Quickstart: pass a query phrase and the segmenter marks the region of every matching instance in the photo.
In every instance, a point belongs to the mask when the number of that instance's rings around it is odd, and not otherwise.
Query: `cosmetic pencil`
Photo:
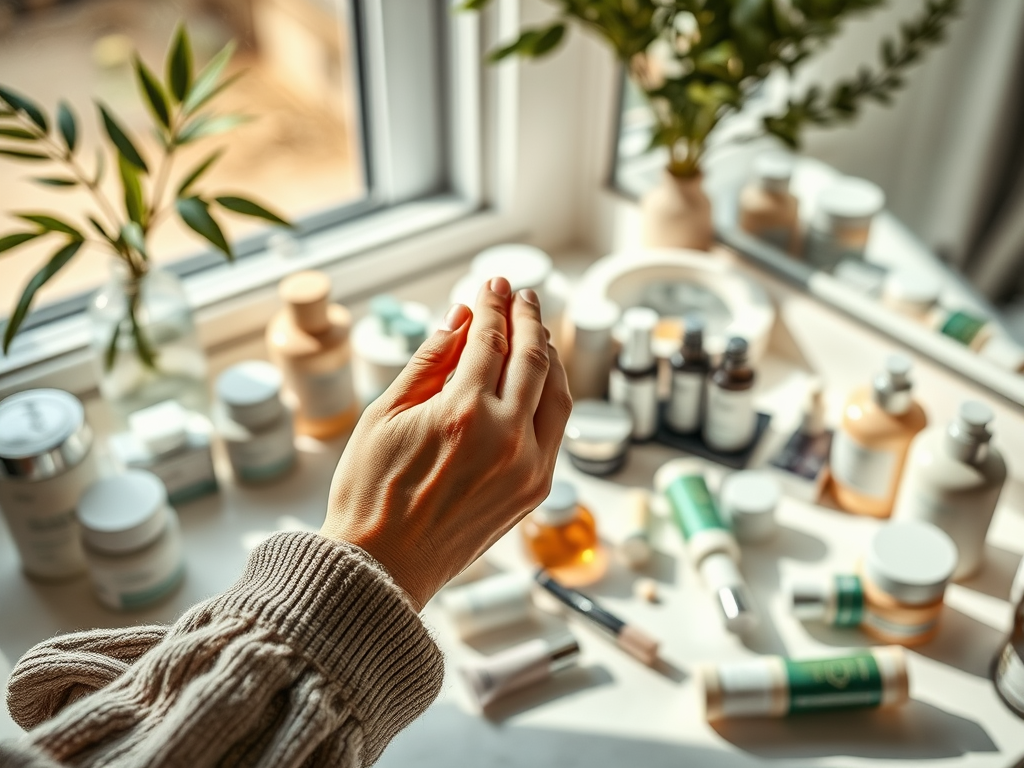
[[[647,665],[652,665],[657,661],[659,643],[644,632],[622,620],[600,606],[590,598],[575,590],[558,583],[553,577],[544,570],[540,570],[535,577],[538,584],[565,605],[615,637],[617,645],[625,651]]]

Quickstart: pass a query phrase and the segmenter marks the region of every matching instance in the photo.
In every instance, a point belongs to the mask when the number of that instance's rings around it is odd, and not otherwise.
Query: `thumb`
[[[399,375],[382,396],[388,406],[389,411],[402,411],[425,402],[441,391],[448,377],[455,369],[465,346],[472,313],[468,307],[462,304],[454,304],[448,311],[440,328],[423,343]]]

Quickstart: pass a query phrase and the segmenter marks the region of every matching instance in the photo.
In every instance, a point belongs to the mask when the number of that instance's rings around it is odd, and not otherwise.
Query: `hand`
[[[481,289],[473,314],[466,305],[454,305],[445,316],[446,325],[425,342],[395,382],[364,412],[340,461],[334,477],[323,535],[358,545],[379,561],[419,609],[449,580],[460,573],[547,496],[550,488],[556,455],[572,405],[564,370],[541,322],[538,296],[529,289],[512,297],[508,280],[496,277]]]

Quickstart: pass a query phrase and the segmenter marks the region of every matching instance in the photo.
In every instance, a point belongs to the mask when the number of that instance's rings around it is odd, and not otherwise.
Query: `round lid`
[[[647,307],[631,307],[622,314],[622,322],[626,329],[630,331],[637,330],[652,334],[659,321],[659,315],[655,310]]]
[[[720,504],[721,510],[740,540],[754,541],[765,538],[775,531],[774,513],[781,497],[781,489],[779,484],[768,472],[750,470],[741,471],[727,477],[723,484],[720,496]]]
[[[886,358],[884,372],[876,376],[873,383],[873,396],[876,403],[886,412],[896,415],[906,413],[912,403],[910,394],[912,385],[909,376],[913,364],[908,357],[900,354],[893,354]]]
[[[601,331],[610,332],[621,317],[621,307],[615,302],[601,296],[592,300],[578,301],[574,303],[571,312],[572,322],[576,329],[585,331],[596,332]]]
[[[92,435],[85,421],[84,409],[80,401],[69,393],[55,389],[37,389],[14,394],[0,402],[0,475],[27,480],[41,480],[61,474],[81,462],[91,447]]]
[[[326,331],[330,326],[327,309],[331,285],[330,278],[324,273],[316,271],[302,271],[289,276],[282,280],[279,287],[279,295],[288,306],[295,322],[299,327],[311,333]]]
[[[188,420],[188,412],[176,401],[168,400],[130,414],[128,418],[129,426],[131,430],[147,450],[156,455],[161,455],[176,450],[186,443],[188,438],[187,428]]]
[[[938,300],[942,290],[942,280],[929,270],[904,267],[891,271],[886,277],[883,290],[886,296],[894,300],[922,306],[927,308],[935,304]]]
[[[765,152],[757,156],[753,163],[753,169],[754,175],[768,186],[774,188],[779,187],[786,188],[792,176],[795,165],[795,161],[791,155],[781,152]]]
[[[394,321],[403,316],[403,310],[401,302],[394,297],[388,294],[382,294],[373,297],[370,302],[370,310],[372,314],[380,319],[386,334],[391,334]]]
[[[400,316],[393,321],[391,330],[394,335],[400,337],[404,340],[406,351],[414,353],[427,338],[427,324],[420,320],[404,316]]]
[[[957,418],[947,427],[946,446],[948,453],[962,462],[978,463],[985,458],[992,433],[987,427],[994,418],[994,414],[989,406],[977,401],[965,401],[960,407]]]
[[[501,275],[508,280],[513,291],[529,288],[539,289],[545,282],[553,270],[551,258],[541,249],[523,244],[504,244],[488,248],[478,254],[472,261],[471,271],[482,280]]]
[[[951,538],[944,532],[931,524],[918,521],[889,522],[877,532],[870,543],[865,561],[865,575],[878,587],[901,602],[913,605],[929,603],[941,597],[956,568],[958,557],[957,549]]]
[[[851,177],[844,177],[824,189],[818,199],[819,210],[833,217],[852,219],[870,218],[880,212],[885,204],[885,196],[883,190],[877,185],[867,180]]]
[[[728,340],[725,351],[725,360],[732,362],[742,362],[746,360],[748,353],[748,342],[743,337],[733,337]]]
[[[566,450],[579,458],[596,461],[606,461],[621,455],[628,447],[633,429],[633,420],[629,410],[622,405],[600,400],[581,400],[574,403],[565,431]]]
[[[645,307],[633,307],[626,310],[621,317],[625,333],[621,351],[619,355],[619,361],[624,369],[636,371],[643,371],[655,363],[655,357],[652,348],[652,339],[653,333],[659,321],[659,315],[655,310]]]
[[[140,470],[129,470],[121,474],[101,479],[87,489],[78,503],[77,514],[82,527],[82,535],[86,544],[99,551],[116,554],[136,551],[158,538],[166,526],[167,510],[167,498],[165,486],[154,474]]]
[[[536,509],[533,514],[537,522],[546,526],[558,526],[565,525],[576,517],[578,499],[576,489],[571,483],[559,480],[554,480],[549,495]]]
[[[216,390],[218,398],[226,407],[232,418],[245,426],[256,427],[274,420],[281,412],[283,407],[280,400],[280,394],[283,383],[283,377],[276,367],[265,361],[252,360],[237,364],[227,369],[216,380]]]

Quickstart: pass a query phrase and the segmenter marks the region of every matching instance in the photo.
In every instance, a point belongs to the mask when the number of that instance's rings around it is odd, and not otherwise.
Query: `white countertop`
[[[449,659],[449,674],[440,700],[385,751],[381,766],[624,766],[752,766],[757,765],[894,766],[910,759],[923,766],[1010,766],[1024,754],[1024,725],[998,699],[988,678],[988,666],[1008,627],[1011,609],[1006,597],[1024,548],[1024,461],[1014,467],[1014,458],[1024,456],[1024,415],[1018,407],[980,395],[996,409],[995,434],[1015,473],[1004,492],[989,539],[988,559],[981,574],[966,584],[950,586],[940,637],[910,655],[911,703],[896,711],[848,711],[780,720],[746,721],[713,728],[704,721],[691,671],[695,663],[770,653],[811,658],[870,643],[859,631],[805,627],[788,614],[778,587],[788,576],[849,570],[878,522],[787,499],[779,509],[780,535],[770,543],[745,548],[743,568],[763,615],[763,628],[745,646],[722,629],[715,608],[682,551],[678,533],[662,519],[655,531],[659,551],[650,574],[659,582],[663,603],[651,606],[632,597],[633,574],[614,562],[604,580],[586,590],[612,611],[661,639],[665,660],[676,669],[662,673],[640,665],[587,626],[572,624],[584,650],[580,668],[506,700],[487,720],[477,713],[451,668],[462,659],[514,640],[516,633],[492,636],[475,648],[463,645],[433,603],[425,613]],[[10,663],[35,643],[54,634],[81,628],[171,621],[187,606],[230,585],[240,572],[249,546],[262,532],[321,523],[333,467],[344,445],[303,441],[297,471],[278,484],[256,489],[234,487],[224,472],[221,494],[181,507],[189,577],[181,590],[163,605],[137,614],[115,614],[97,604],[86,580],[46,586],[23,578],[8,532],[0,525],[0,680],[6,677],[2,656]],[[766,280],[783,320],[760,372],[759,406],[777,415],[763,453],[794,426],[799,403],[794,399],[810,368],[824,373],[829,411],[835,416],[847,392],[877,368],[892,343],[777,282]],[[634,448],[626,468],[608,481],[581,475],[561,456],[556,475],[578,482],[582,501],[595,512],[603,540],[614,543],[625,531],[624,488],[650,485],[655,469],[678,452],[654,445]],[[966,382],[919,358],[915,378],[918,396],[935,421],[945,421],[964,397],[979,397]],[[501,569],[525,567],[516,530],[487,554],[489,563]],[[431,280],[429,304],[441,306],[447,276]],[[102,404],[88,404],[89,418],[101,433],[105,424]],[[0,737],[18,733],[4,713],[0,720]],[[221,366],[259,350],[234,349]],[[571,273],[580,262],[569,258],[563,264]],[[412,287],[401,296],[421,295]]]

